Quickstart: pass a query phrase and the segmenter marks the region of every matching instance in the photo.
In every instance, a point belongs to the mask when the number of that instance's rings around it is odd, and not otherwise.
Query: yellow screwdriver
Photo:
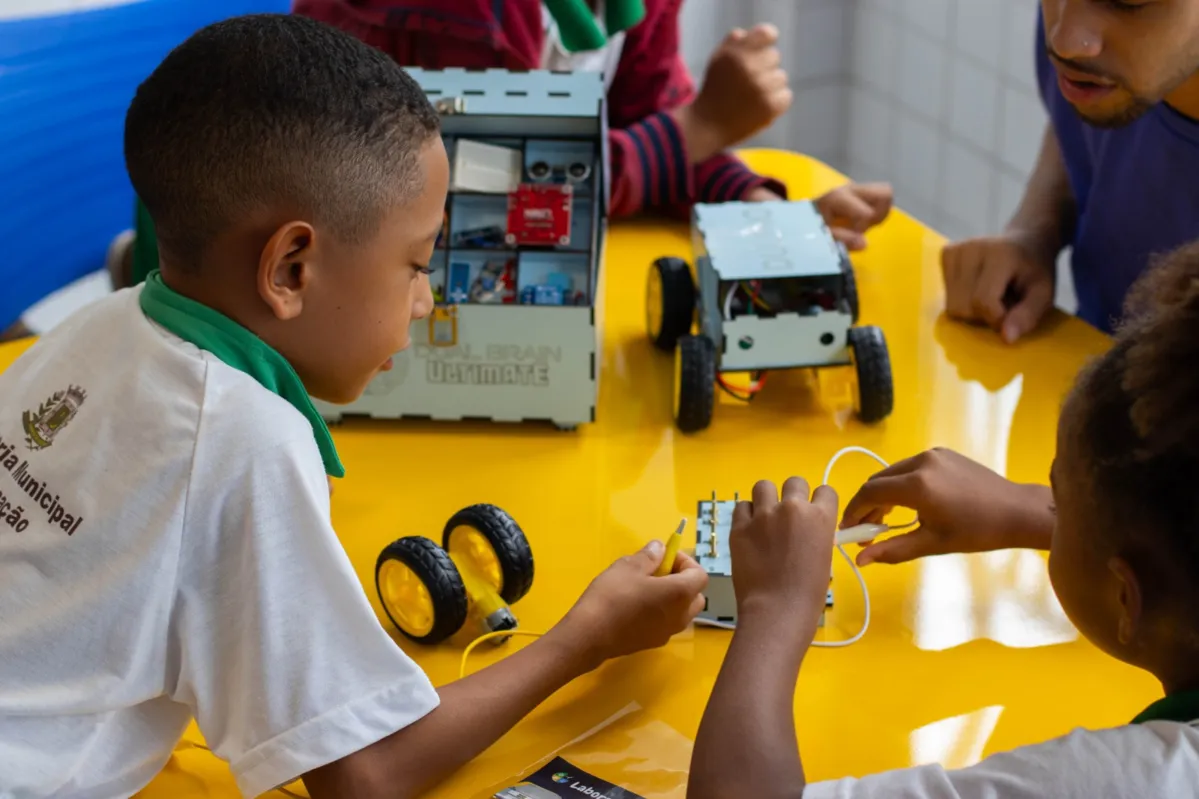
[[[656,571],[654,576],[665,576],[671,573],[678,553],[681,546],[683,529],[684,531],[687,520],[685,516],[680,522],[677,528],[667,541],[665,551],[662,562]]]

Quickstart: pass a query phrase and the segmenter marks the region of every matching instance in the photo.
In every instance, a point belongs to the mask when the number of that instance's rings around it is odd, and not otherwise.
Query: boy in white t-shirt
[[[336,402],[351,401],[409,340],[409,325],[432,308],[427,266],[442,220],[449,170],[436,115],[418,86],[386,55],[331,27],[299,16],[267,15],[232,19],[203,29],[173,51],[140,87],[126,117],[125,148],[129,172],[159,231],[163,266],[142,287],[116,293],[65,322],[0,377],[0,797],[130,797],[156,776],[193,715],[212,750],[228,762],[247,797],[302,777],[312,797],[412,797],[482,751],[558,687],[610,658],[664,643],[699,611],[706,575],[684,556],[668,577],[652,577],[664,554],[659,544],[621,560],[593,582],[579,602],[549,634],[486,670],[437,690],[384,632],[331,528],[327,477],[344,473],[332,440],[308,395]],[[415,496],[428,475],[416,468],[410,488]]]
[[[1188,799],[1199,796],[1199,530],[1199,371],[1195,363],[1199,333],[1199,243],[1171,255],[1134,290],[1126,325],[1111,350],[1082,373],[1062,410],[1051,487],[1015,484],[956,453],[935,449],[891,466],[870,479],[845,508],[843,526],[879,521],[896,506],[917,510],[921,524],[914,532],[873,543],[860,553],[858,563],[895,563],[929,555],[1020,547],[1049,550],[1049,577],[1063,608],[1082,635],[1108,654],[1154,674],[1167,694],[1124,726],[1103,730],[1080,729],[1055,740],[990,756],[973,767],[949,771],[936,764],[807,786],[797,749],[793,706],[798,671],[824,605],[838,500],[830,487],[818,487],[809,503],[807,483],[795,477],[783,485],[781,503],[774,485],[759,482],[750,502],[737,508],[731,540],[740,622],[703,720],[693,756],[689,799],[728,797],[831,799]],[[846,741],[845,746],[869,746],[869,741]]]

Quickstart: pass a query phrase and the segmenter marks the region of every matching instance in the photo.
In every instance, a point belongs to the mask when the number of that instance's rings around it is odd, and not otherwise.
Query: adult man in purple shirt
[[[1071,266],[1079,303],[1078,316],[1106,332],[1118,324],[1128,287],[1153,262],[1153,257],[1199,237],[1199,0],[1042,0],[1036,47],[1038,83],[1050,118],[1039,156],[1022,200],[1006,230],[996,236],[968,240],[948,246],[942,254],[949,316],[989,325],[1011,343],[1033,330],[1053,305],[1056,257],[1067,246],[1072,247]]]

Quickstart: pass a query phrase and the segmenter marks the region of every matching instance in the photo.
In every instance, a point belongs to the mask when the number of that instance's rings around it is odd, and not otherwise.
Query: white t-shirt
[[[556,22],[546,7],[542,4],[542,16],[545,35],[541,64],[542,69],[562,71],[593,72],[602,72],[606,92],[610,88],[621,58],[625,34],[622,30],[609,37],[607,43],[601,49],[574,53],[569,52],[563,47]],[[604,27],[604,7],[603,0],[598,1],[595,12],[601,31]]]
[[[994,755],[972,767],[950,771],[934,764],[864,777],[807,785],[803,799],[1192,799],[1199,796],[1199,721],[1188,724],[1165,721],[1153,721],[1101,731],[1078,730],[1055,740]]]
[[[230,763],[241,792],[251,797],[361,749],[420,719],[437,705],[438,696],[427,678],[384,632],[331,526],[329,487],[310,423],[297,409],[258,382],[146,320],[135,288],[112,295],[71,317],[0,376],[0,797],[129,797],[160,772],[193,714],[212,751]]]

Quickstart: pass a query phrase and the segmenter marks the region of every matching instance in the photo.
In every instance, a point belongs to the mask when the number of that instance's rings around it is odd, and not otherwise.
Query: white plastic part
[[[870,541],[892,529],[889,525],[865,523],[837,531],[835,541],[837,546],[843,546],[847,544],[864,543]]]
[[[520,184],[522,171],[522,152],[517,149],[482,143],[467,139],[460,139],[456,142],[451,191],[468,191],[497,194],[508,194],[515,191]]]

